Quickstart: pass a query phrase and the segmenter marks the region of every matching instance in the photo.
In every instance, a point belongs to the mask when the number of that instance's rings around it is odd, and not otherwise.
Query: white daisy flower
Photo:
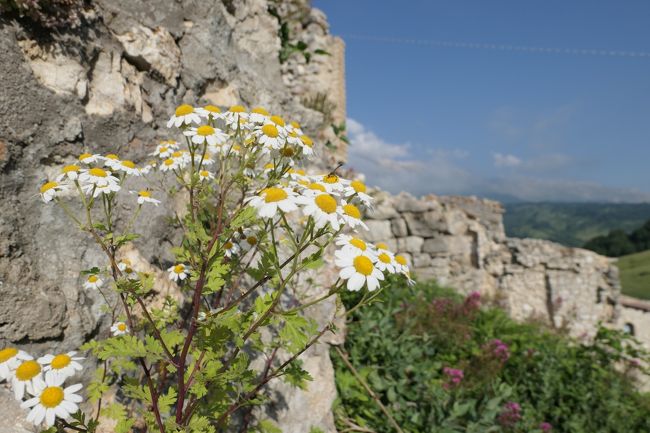
[[[270,116],[269,112],[265,109],[261,107],[257,107],[252,109],[249,115],[249,121],[254,123],[263,124],[267,122]]]
[[[248,119],[249,114],[248,114],[243,106],[239,105],[231,106],[227,112],[222,115],[226,123],[231,129],[236,130],[239,126],[241,129]]]
[[[202,181],[206,181],[214,179],[214,174],[207,170],[200,170],[198,173],[199,179]]]
[[[111,172],[100,168],[89,168],[91,169],[84,170],[79,177],[80,183],[81,181],[83,191],[87,194],[92,193],[94,197],[96,197],[103,193],[105,194],[109,194],[120,190],[119,180],[115,177],[111,175]]]
[[[194,127],[184,132],[184,135],[191,137],[191,141],[196,144],[202,144],[206,143],[210,146],[217,146],[221,145],[227,141],[228,135],[219,129],[208,125],[203,125],[198,127]]]
[[[395,255],[394,260],[395,258],[394,268],[395,266],[395,271],[399,273],[402,273],[408,276],[409,274],[409,268],[407,260],[404,256],[400,255]]]
[[[164,172],[174,170],[180,168],[181,162],[182,161],[172,158],[166,158],[160,166],[160,170]]]
[[[317,177],[317,181],[323,184],[329,193],[339,193],[343,191],[344,186],[341,178],[333,173],[328,174]]]
[[[120,162],[118,155],[114,154],[108,154],[104,156],[103,155],[104,162],[104,166],[108,167],[114,170],[117,170],[116,166],[119,166]]]
[[[157,162],[155,161],[150,161],[149,163],[143,166],[140,170],[140,171],[143,175],[147,175],[151,171],[157,166]]]
[[[282,136],[276,124],[270,122],[265,124],[255,131],[258,141],[264,148],[267,152],[274,149],[279,149],[283,145],[286,140],[284,136]]]
[[[151,203],[157,206],[157,205],[161,203],[160,200],[154,199],[152,196],[151,192],[147,190],[143,190],[139,191],[130,191],[131,194],[136,194],[138,195],[137,202],[140,206],[146,203]]]
[[[379,250],[376,258],[375,265],[380,271],[385,272],[391,273],[391,274],[396,272],[395,265],[396,264],[394,256],[391,252],[384,250]]]
[[[90,275],[89,275],[85,283],[84,284],[84,288],[89,289],[98,289],[102,287],[103,285],[103,281],[98,275],[92,274]]]
[[[263,190],[257,195],[249,198],[248,203],[257,209],[259,218],[270,218],[274,217],[278,210],[287,213],[297,210],[297,199],[296,194],[291,188],[274,187],[270,187]]]
[[[38,361],[43,367],[43,371],[46,372],[46,383],[47,381],[47,375],[51,374],[58,378],[64,380],[75,375],[77,371],[82,371],[84,367],[77,361],[82,361],[84,357],[75,357],[77,352],[71,351],[64,354],[53,355],[49,354],[38,359]]]
[[[289,131],[289,132],[286,138],[287,142],[288,143],[295,146],[302,146],[302,142],[299,135],[294,131]]]
[[[361,219],[361,212],[357,206],[342,200],[339,210],[341,217],[345,222],[349,226],[354,229],[358,226],[362,226],[365,230],[369,230],[367,226]]]
[[[4,380],[8,380],[11,376],[12,372],[24,361],[33,359],[29,354],[21,350],[17,349],[13,347],[6,347],[0,351],[0,381]]]
[[[26,390],[33,395],[36,386],[37,386],[43,382],[42,371],[41,365],[37,361],[30,359],[22,362],[12,371],[11,378],[11,382],[15,398],[19,401],[23,399]]]
[[[206,151],[204,155],[198,154],[195,155],[195,162],[197,165],[200,164],[203,166],[206,166],[214,164],[214,160],[213,155],[214,154],[210,152],[218,153],[220,149],[223,146],[217,146],[213,147],[209,147],[210,151],[212,152]]]
[[[179,127],[193,123],[199,124],[201,123],[201,119],[196,109],[190,105],[186,104],[182,104],[176,108],[175,113],[170,119],[167,124],[167,128],[171,128],[172,126]]]
[[[229,241],[224,244],[223,243],[224,255],[226,257],[231,258],[235,255],[237,255],[240,251],[240,247],[238,244],[231,241]]]
[[[165,141],[161,141],[159,145],[157,145],[155,150],[149,155],[156,156],[162,159],[165,159],[171,156],[172,153],[179,148],[177,141],[172,140]]]
[[[299,123],[295,121],[291,121],[286,127],[289,133],[293,132],[299,136],[302,136],[303,134],[301,127]]]
[[[118,336],[126,334],[129,332],[129,329],[125,322],[117,321],[119,322],[116,322],[111,326],[110,331],[112,332],[113,336]]]
[[[370,207],[372,202],[372,198],[366,193],[367,189],[365,184],[359,180],[354,180],[345,186],[343,190],[343,196],[348,197],[354,196],[358,198],[365,207]]]
[[[202,108],[196,109],[202,117],[209,119],[215,120],[223,117],[222,113],[220,108],[214,105],[207,105]]]
[[[304,182],[300,181],[299,184],[303,186],[302,195],[313,196],[323,193],[329,193],[325,185],[321,183],[317,182]],[[334,193],[331,194],[334,195]]]
[[[305,170],[301,169],[298,169],[290,168],[286,174],[286,176],[289,176],[292,180],[297,181],[306,179],[306,174]]]
[[[102,157],[102,156],[98,154],[82,153],[78,158],[79,161],[84,164],[94,164],[98,162]]]
[[[47,203],[53,200],[53,199],[68,190],[65,184],[61,184],[55,181],[50,181],[43,184],[40,188],[40,194],[43,201]]]
[[[253,230],[249,229],[245,229],[241,237],[241,241],[239,243],[240,248],[245,252],[246,252],[254,248],[259,243],[259,239]]]
[[[178,264],[173,266],[168,269],[169,275],[169,279],[176,282],[184,280],[189,276],[190,269],[189,266],[182,264]]]
[[[341,246],[343,251],[349,249],[358,254],[364,254],[370,257],[374,257],[374,253],[371,245],[370,245],[361,239],[349,235],[341,234],[336,239],[336,245]]]
[[[137,273],[133,268],[130,260],[126,258],[122,258],[117,264],[118,269],[120,270],[125,278],[132,279],[136,279],[138,278]]]
[[[300,137],[299,135],[300,141],[299,145],[300,144],[304,155],[311,155],[314,153],[313,148],[313,142],[311,138],[305,135],[301,135]]]
[[[60,175],[56,178],[57,182],[60,182],[65,179],[68,179],[72,181],[75,181],[78,177],[80,171],[80,167],[77,165],[71,164],[73,165],[68,165],[62,168],[62,171]]]
[[[56,418],[67,419],[79,410],[78,404],[83,400],[82,397],[75,393],[82,389],[82,384],[77,384],[64,388],[62,379],[53,375],[47,375],[45,381],[39,384],[33,393],[34,397],[22,403],[21,407],[25,409],[32,408],[26,418],[30,422],[37,426],[44,422],[47,427],[54,426]]]
[[[289,131],[288,132],[287,126],[283,118],[279,116],[274,115],[269,117],[270,123],[273,123],[276,127],[279,133],[282,137],[286,137],[287,136]]]
[[[340,215],[338,203],[334,197],[327,193],[321,193],[317,194],[313,194],[301,195],[296,201],[304,206],[302,210],[305,216],[313,216],[316,228],[321,228],[329,223],[334,230],[338,230],[340,227]]]
[[[364,254],[357,253],[350,249],[335,250],[335,264],[341,268],[339,275],[340,279],[347,280],[347,289],[351,291],[359,291],[365,284],[369,291],[375,291],[379,286],[379,281],[384,279],[383,273],[376,268],[371,258]]]
[[[137,168],[135,163],[129,160],[123,160],[115,165],[114,169],[120,171],[124,172],[128,175],[137,176],[141,176],[141,169]]]

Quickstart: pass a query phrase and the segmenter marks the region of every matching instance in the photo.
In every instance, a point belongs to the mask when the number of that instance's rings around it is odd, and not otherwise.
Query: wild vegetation
[[[645,203],[635,204],[582,203],[514,203],[505,205],[504,223],[507,236],[523,238],[527,237],[551,240],[568,246],[581,247],[588,241],[597,236],[606,235],[609,231],[617,229],[625,231],[631,231],[642,225],[650,216],[650,204]]]
[[[340,431],[393,432],[538,432],[605,433],[650,431],[650,396],[638,392],[633,383],[636,374],[642,374],[639,361],[647,357],[628,335],[603,328],[599,330],[592,345],[572,340],[538,324],[519,324],[510,319],[499,309],[486,307],[476,292],[464,298],[431,284],[410,287],[394,282],[382,292],[380,301],[362,311],[355,311],[349,323],[345,348],[333,352],[339,398],[335,413]],[[345,303],[351,306],[357,296],[350,293],[344,296]]]

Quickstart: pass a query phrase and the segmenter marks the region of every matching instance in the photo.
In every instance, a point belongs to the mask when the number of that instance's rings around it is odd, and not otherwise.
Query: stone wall
[[[445,197],[432,195],[417,199],[405,193],[393,196],[377,191],[375,213],[370,213],[368,241],[384,241],[393,249],[405,254],[418,278],[422,280],[435,279],[441,284],[466,292],[477,290],[503,306],[513,318],[520,320],[533,319],[542,321],[557,328],[566,328],[573,336],[588,337],[593,335],[600,321],[614,325],[618,322],[620,287],[617,268],[610,259],[582,249],[570,248],[551,242],[541,240],[506,238],[502,221],[503,208],[497,202],[469,197]]]
[[[33,353],[74,350],[91,337],[107,332],[107,319],[100,309],[102,302],[98,294],[83,290],[80,270],[104,263],[102,253],[70,224],[56,206],[44,206],[36,194],[41,183],[86,150],[104,153],[114,152],[133,161],[145,161],[160,139],[168,139],[165,122],[179,103],[261,106],[301,123],[309,135],[322,142],[332,135],[328,118],[333,115],[307,103],[312,91],[324,93],[335,108],[335,118],[345,119],[343,41],[330,35],[324,13],[311,8],[309,0],[278,1],[274,0],[151,0],[147,2],[127,0],[93,0],[85,11],[81,27],[54,33],[47,32],[16,16],[0,16],[0,183],[0,348],[12,343]],[[328,433],[334,430],[330,407],[334,398],[333,373],[326,346],[318,346],[305,353],[305,364],[316,379],[308,391],[284,390],[284,403],[273,410],[283,431],[301,433],[315,425]],[[149,235],[136,241],[131,253],[143,267],[155,273],[171,265],[169,247],[178,242],[178,233],[169,233],[166,219],[172,212],[172,204],[160,206],[135,230]],[[323,49],[331,55],[314,55],[308,65],[298,52],[282,63],[278,60],[282,42],[278,34],[282,22],[290,26],[292,39],[306,41],[309,50]],[[18,420],[21,412],[0,386],[0,419],[11,410]],[[330,168],[345,156],[345,146],[338,146],[339,154],[324,153],[316,165]],[[332,305],[325,305],[313,315],[323,322],[333,315]],[[303,400],[312,402],[310,418],[305,418]],[[2,432],[22,431],[18,425],[0,426]],[[270,13],[269,6],[279,9],[277,16]]]

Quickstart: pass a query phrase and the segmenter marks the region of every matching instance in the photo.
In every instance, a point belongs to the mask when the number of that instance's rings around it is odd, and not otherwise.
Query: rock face
[[[309,1],[242,0],[172,1],[93,0],[91,9],[84,12],[85,22],[77,29],[49,34],[25,20],[10,16],[0,16],[0,140],[0,328],[0,348],[11,343],[34,353],[72,350],[107,327],[99,294],[83,290],[80,270],[105,263],[101,252],[79,233],[56,206],[43,206],[36,194],[44,179],[56,177],[59,166],[73,161],[82,151],[113,152],[135,161],[143,161],[161,139],[167,139],[166,119],[179,103],[262,106],[300,122],[308,134],[321,141],[331,135],[331,122],[345,119],[343,43],[330,35],[324,14],[310,7]],[[316,347],[305,355],[305,365],[313,368],[314,381],[309,399],[315,426],[329,433],[334,430],[330,407],[334,397],[333,374],[326,346]],[[137,230],[151,235],[149,240],[136,241],[132,254],[150,270],[164,269],[171,263],[168,248],[179,239],[167,231],[166,219],[172,212],[171,206],[160,206]],[[303,403],[284,408],[278,426],[302,432]],[[278,58],[283,45],[303,41],[312,55],[309,63],[300,53],[291,54],[283,64]],[[342,142],[337,155],[325,153],[317,165],[329,168],[346,153]],[[301,402],[302,391],[285,390],[286,401]],[[314,98],[313,92],[325,94],[328,104],[307,103]],[[2,421],[10,407],[4,404],[4,391],[0,389],[0,410]],[[314,313],[325,320],[333,314],[329,305]],[[280,26],[290,27],[290,41],[279,38]],[[6,432],[22,430],[2,425]],[[330,54],[314,54],[319,48]]]
[[[367,223],[373,233],[368,235],[370,241],[383,241],[406,256],[417,277],[421,279],[436,279],[439,283],[467,292],[476,290],[498,302],[516,319],[537,319],[557,328],[566,328],[573,336],[588,337],[593,336],[599,322],[614,324],[618,321],[620,286],[617,269],[610,259],[582,249],[569,248],[544,240],[506,238],[502,220],[503,208],[496,202],[469,197],[448,197],[428,196],[418,200],[404,192],[394,197],[380,192],[376,194],[377,205],[375,213],[367,216],[372,219]]]

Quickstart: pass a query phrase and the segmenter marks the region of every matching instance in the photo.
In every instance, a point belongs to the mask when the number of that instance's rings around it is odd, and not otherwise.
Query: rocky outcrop
[[[338,139],[331,133],[331,111],[310,102],[314,92],[325,94],[338,120],[345,119],[345,101],[343,95],[343,42],[331,36],[324,15],[310,6],[309,1],[242,0],[170,1],[93,0],[92,7],[83,11],[80,27],[49,33],[16,16],[0,17],[0,135],[0,347],[12,343],[34,353],[71,350],[108,328],[99,294],[83,290],[80,270],[105,263],[101,252],[73,226],[56,206],[43,206],[36,195],[42,180],[56,176],[59,166],[70,162],[83,151],[114,152],[134,161],[144,161],[160,139],[167,139],[166,119],[179,103],[262,106],[300,122],[309,135],[321,142]],[[169,247],[178,241],[178,234],[168,232],[166,220],[173,210],[171,205],[158,207],[137,229],[150,235],[137,241],[130,253],[145,268],[155,273],[170,265]],[[305,364],[316,379],[308,397],[315,426],[329,433],[335,428],[329,408],[334,398],[333,374],[326,346],[318,346],[305,355]],[[302,390],[283,390],[288,405],[283,406],[279,426],[287,431],[303,431],[304,405],[295,405],[303,398]],[[313,54],[308,63],[301,53],[293,53],[281,64],[279,57],[284,41],[278,32],[283,24],[291,28],[291,41],[304,41],[307,51]],[[324,152],[317,166],[330,167],[346,153],[342,142],[337,155]],[[334,314],[330,305],[313,314],[325,321]],[[0,418],[5,419],[4,395],[0,395]]]
[[[432,195],[417,199],[404,192],[394,197],[378,191],[376,210],[369,215],[369,240],[386,242],[391,248],[404,253],[418,279],[435,279],[441,284],[466,292],[477,290],[500,304],[515,318],[520,320],[535,319],[557,328],[565,328],[574,336],[593,336],[599,322],[615,324],[618,318],[620,287],[617,268],[610,259],[586,250],[570,248],[544,240],[506,238],[502,221],[503,208],[497,202],[469,197],[441,197]]]

